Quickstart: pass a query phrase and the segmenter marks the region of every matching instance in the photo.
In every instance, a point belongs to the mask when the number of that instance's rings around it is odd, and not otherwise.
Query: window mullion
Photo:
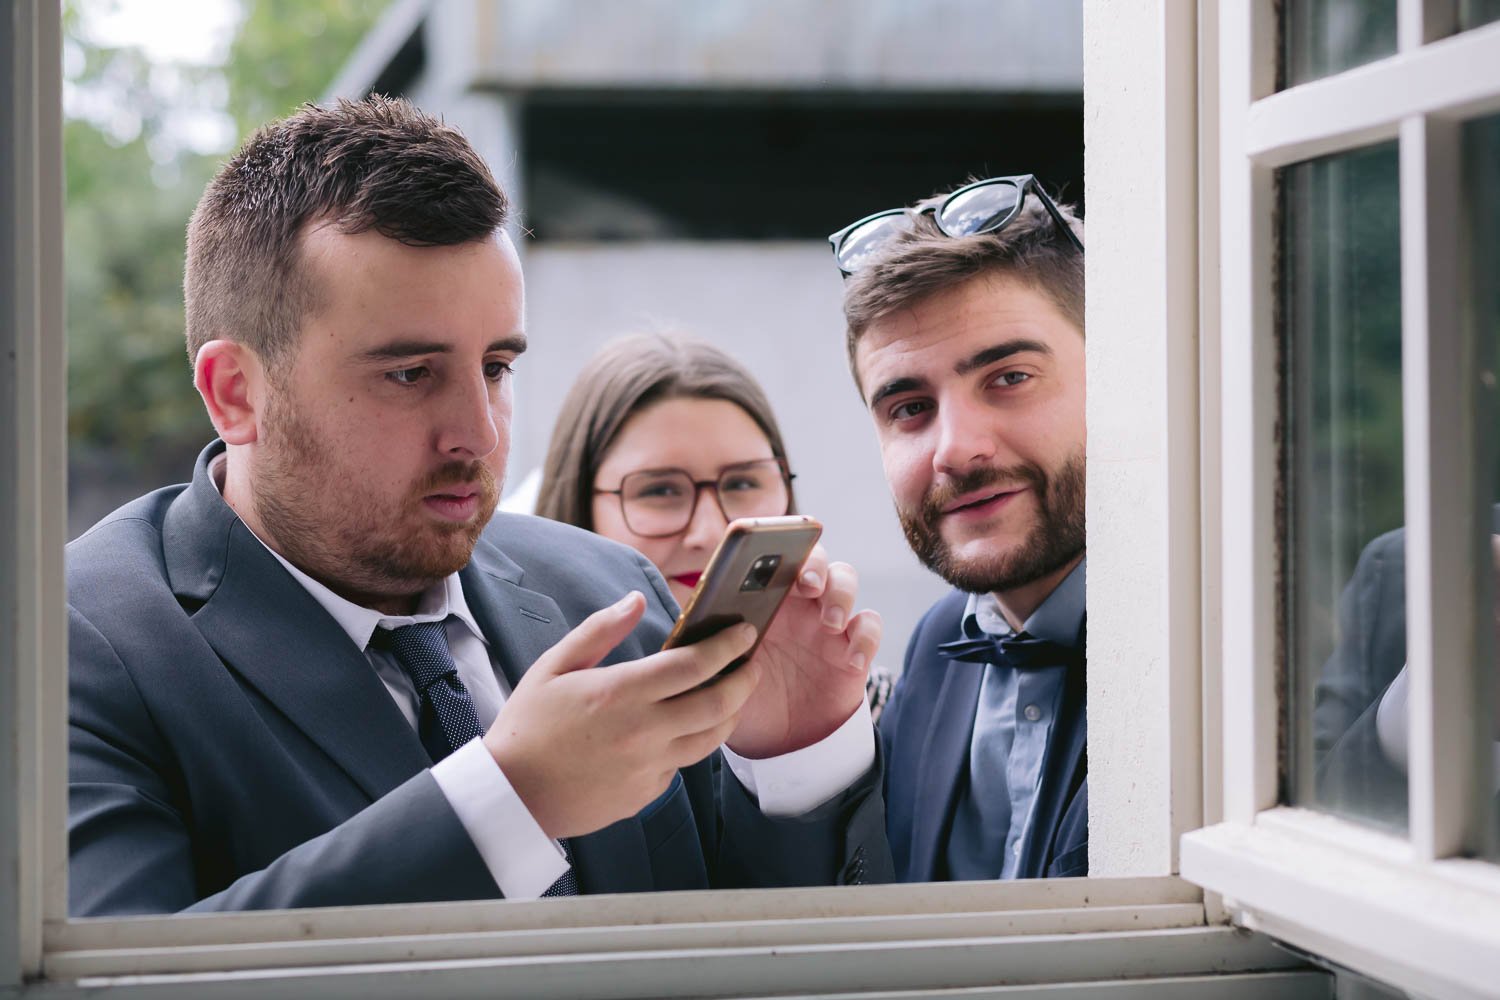
[[[1473,345],[1467,345],[1460,313],[1459,207],[1460,189],[1459,125],[1430,115],[1404,119],[1400,134],[1404,446],[1407,537],[1406,579],[1409,698],[1409,807],[1412,850],[1418,860],[1432,860],[1478,848],[1476,796],[1479,768],[1477,749],[1476,597],[1482,536],[1478,533],[1472,376]]]
[[[1267,4],[1247,4],[1220,8],[1221,306],[1220,339],[1222,462],[1222,524],[1235,526],[1221,540],[1222,596],[1223,814],[1227,821],[1251,824],[1257,812],[1275,806],[1278,792],[1277,589],[1280,576],[1276,553],[1277,425],[1274,301],[1274,190],[1272,170],[1251,160],[1245,143],[1251,103],[1274,88],[1276,57],[1275,11]]]

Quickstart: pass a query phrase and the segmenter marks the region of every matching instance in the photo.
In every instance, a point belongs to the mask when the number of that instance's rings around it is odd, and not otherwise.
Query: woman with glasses
[[[720,349],[697,339],[640,333],[612,341],[590,359],[563,403],[545,460],[536,513],[587,529],[637,549],[661,571],[679,605],[687,601],[729,521],[738,517],[773,516],[795,512],[792,478],[780,429],[763,390],[746,369]],[[873,668],[867,686],[876,720],[893,686],[888,672]]]

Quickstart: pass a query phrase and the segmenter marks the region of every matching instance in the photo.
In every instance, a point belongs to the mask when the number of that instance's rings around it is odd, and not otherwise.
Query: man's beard
[[[917,510],[896,508],[903,530],[912,549],[922,563],[955,588],[970,593],[1006,592],[1047,576],[1077,557],[1085,549],[1085,460],[1081,452],[1066,460],[1053,476],[1034,464],[977,469],[957,481],[930,489]],[[961,560],[941,535],[942,510],[961,496],[992,486],[1013,487],[1021,483],[1028,485],[1037,503],[1036,523],[1029,534],[1012,550],[990,558]]]
[[[267,442],[257,469],[253,501],[259,520],[285,558],[335,590],[376,597],[417,594],[467,565],[477,540],[496,508],[499,490],[493,473],[481,461],[447,463],[432,472],[395,502],[362,491],[361,470],[344,469],[336,450],[322,442],[284,389],[276,389],[266,415]],[[462,482],[479,489],[479,516],[464,524],[440,522],[422,509],[422,498]]]

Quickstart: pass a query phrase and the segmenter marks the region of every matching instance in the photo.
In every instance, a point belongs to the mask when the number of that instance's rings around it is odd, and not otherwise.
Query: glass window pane
[[[1460,0],[1458,11],[1458,31],[1469,30],[1500,19],[1500,0]]]
[[[1500,501],[1500,407],[1497,403],[1497,369],[1500,365],[1500,168],[1500,114],[1466,124],[1463,136],[1463,189],[1465,193],[1468,230],[1461,243],[1467,256],[1465,299],[1470,305],[1468,315],[1477,348],[1478,422],[1476,468],[1491,470],[1481,487],[1492,506],[1485,560],[1496,568],[1493,575],[1480,577],[1479,607],[1494,606],[1493,629],[1481,631],[1480,658],[1475,668],[1481,670],[1481,751],[1490,763],[1481,794],[1489,804],[1491,819],[1486,855],[1500,860],[1500,799],[1495,792],[1500,770],[1500,658]]]
[[[1284,0],[1282,25],[1283,85],[1289,87],[1336,73],[1397,52],[1396,0]]]
[[[1284,356],[1286,641],[1288,674],[1288,798],[1292,802],[1365,820],[1398,832],[1406,827],[1406,782],[1399,763],[1382,748],[1378,726],[1382,698],[1405,664],[1403,497],[1398,156],[1395,142],[1292,166],[1282,172],[1282,319]]]

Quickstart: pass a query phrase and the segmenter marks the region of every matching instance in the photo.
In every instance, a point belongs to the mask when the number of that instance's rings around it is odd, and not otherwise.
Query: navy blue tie
[[[458,675],[457,666],[447,646],[444,622],[425,622],[405,626],[391,630],[377,630],[375,645],[388,645],[414,682],[420,701],[418,732],[431,760],[436,764],[464,744],[483,735],[484,731],[469,694]]]
[[[446,639],[445,622],[414,623],[391,630],[377,629],[371,643],[379,648],[389,648],[413,680],[420,698],[418,736],[435,764],[460,747],[484,733],[471,698],[460,677]],[[571,852],[566,841],[561,841],[569,868],[543,893],[543,897],[578,896],[578,886],[572,866]]]

